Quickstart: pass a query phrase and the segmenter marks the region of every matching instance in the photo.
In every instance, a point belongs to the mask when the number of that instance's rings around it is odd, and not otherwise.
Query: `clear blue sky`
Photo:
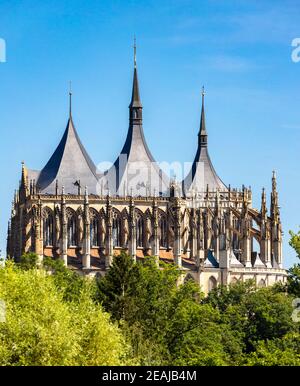
[[[1,249],[5,249],[6,231],[12,197],[19,180],[22,160],[31,168],[41,169],[52,153],[62,136],[67,120],[69,79],[73,82],[73,113],[76,127],[85,146],[96,164],[104,160],[113,161],[122,147],[126,135],[132,76],[132,43],[134,32],[137,36],[139,77],[144,112],[144,128],[147,141],[156,159],[160,161],[192,161],[196,149],[200,110],[200,93],[203,83],[206,88],[206,111],[210,153],[216,169],[225,183],[238,187],[251,184],[254,196],[254,205],[258,206],[263,185],[270,194],[272,169],[277,170],[283,224],[285,235],[284,253],[286,267],[296,262],[295,254],[288,244],[288,229],[297,230],[300,223],[299,176],[300,120],[300,64],[291,60],[291,40],[300,36],[300,1],[213,1],[185,0],[78,1],[25,1],[0,0],[0,37],[7,41],[7,63],[0,63],[0,87],[1,93],[0,114],[1,150],[0,155]]]

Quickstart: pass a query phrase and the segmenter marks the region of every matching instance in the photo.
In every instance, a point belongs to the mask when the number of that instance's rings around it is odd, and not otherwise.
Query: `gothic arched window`
[[[167,231],[168,233],[167,226],[167,221],[165,216],[162,216],[159,221],[159,230],[160,242],[160,246],[164,248],[167,248]]]
[[[52,215],[50,214],[45,218],[43,220],[43,240],[44,246],[53,246],[54,242],[54,220]]]
[[[96,216],[92,216],[91,218],[90,225],[90,239],[91,247],[98,247],[99,245],[99,222],[97,217]]]
[[[68,218],[67,228],[68,240],[68,246],[76,246],[77,244],[77,223],[75,213]]]
[[[211,276],[209,279],[208,284],[208,290],[209,292],[217,287],[217,281],[215,277]]]
[[[139,214],[137,214],[136,221],[136,246],[139,247],[143,247],[144,235],[144,225],[142,216]]]
[[[118,213],[114,213],[113,217],[112,228],[113,247],[120,247],[121,245],[121,217]]]

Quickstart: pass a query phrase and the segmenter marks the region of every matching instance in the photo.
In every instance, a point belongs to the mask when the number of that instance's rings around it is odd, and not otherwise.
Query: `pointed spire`
[[[271,206],[270,211],[273,221],[278,221],[279,219],[279,210],[278,199],[277,184],[276,173],[277,172],[273,171],[272,178],[272,183],[271,202]]]
[[[277,188],[277,185],[276,174],[275,170],[273,170],[272,175],[272,192],[276,192]]]
[[[140,98],[139,87],[137,71],[136,56],[136,40],[134,36],[134,74],[133,81],[132,96],[129,108],[131,112],[136,108],[141,109],[142,107],[141,101]],[[140,117],[137,115],[136,117],[134,114],[134,118],[139,118],[141,119],[141,115]],[[131,113],[130,115],[131,118]]]
[[[261,214],[262,218],[265,218],[267,214],[266,199],[266,195],[265,188],[262,189],[261,206]]]
[[[206,147],[207,145],[207,136],[205,118],[205,111],[204,104],[205,90],[203,85],[202,90],[202,106],[201,113],[200,126],[200,130],[198,135],[199,137],[199,145],[203,147]]]
[[[24,161],[21,162],[22,166],[22,170],[21,174],[22,172],[21,181],[21,186],[24,186],[25,188],[26,184],[26,170]]]
[[[20,186],[19,191],[21,200],[24,200],[29,192],[28,191],[28,176],[27,169],[25,166],[25,164],[23,160],[22,163],[22,168]]]
[[[72,116],[72,83],[70,80],[69,87],[69,117],[71,120]]]
[[[134,68],[136,68],[136,37],[134,34]]]

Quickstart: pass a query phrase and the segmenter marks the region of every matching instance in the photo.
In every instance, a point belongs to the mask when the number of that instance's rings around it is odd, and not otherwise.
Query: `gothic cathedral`
[[[22,174],[19,188],[15,195],[8,229],[7,254],[17,261],[23,253],[34,251],[42,259],[47,256],[63,260],[68,267],[86,275],[104,275],[116,255],[125,250],[134,260],[152,256],[159,260],[175,264],[182,273],[182,280],[193,278],[206,294],[220,283],[226,285],[239,280],[254,279],[258,286],[271,285],[278,281],[286,281],[286,272],[283,268],[282,247],[282,233],[275,173],[273,171],[270,210],[268,214],[265,190],[263,190],[260,210],[252,208],[252,193],[250,188],[235,189],[225,185],[215,171],[208,152],[208,136],[206,128],[203,91],[198,147],[191,169],[183,181],[179,182],[169,178],[154,159],[147,145],[143,130],[143,119],[136,63],[135,59],[131,102],[129,106],[129,126],[126,140],[120,154],[111,168],[102,173],[97,169],[81,142],[73,122],[70,96],[70,109],[67,127],[59,144],[52,156],[41,171],[31,170],[22,165]]]

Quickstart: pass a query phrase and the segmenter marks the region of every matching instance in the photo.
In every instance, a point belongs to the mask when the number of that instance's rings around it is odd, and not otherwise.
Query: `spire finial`
[[[273,192],[276,191],[277,187],[276,175],[276,171],[274,170],[273,169],[272,176],[272,188]]]
[[[25,188],[26,190],[27,184],[27,172],[25,167],[25,163],[23,160],[21,163],[22,167],[21,172],[21,186]]]
[[[261,209],[262,217],[265,217],[267,212],[266,203],[266,192],[264,186],[262,189],[261,205]]]
[[[134,69],[133,82],[132,95],[131,102],[129,106],[130,110],[130,117],[131,121],[133,119],[141,121],[142,119],[142,115],[141,110],[142,106],[140,98],[137,72],[136,59],[136,39],[134,35],[134,47],[133,45],[134,51]],[[133,110],[136,108],[140,111],[136,114],[137,111],[135,109],[135,113]]]
[[[71,118],[72,114],[72,83],[73,82],[69,81],[69,115]]]
[[[134,66],[136,69],[136,37],[134,34],[134,47],[133,45],[134,51]]]
[[[200,123],[200,130],[198,135],[199,139],[199,145],[203,147],[206,147],[207,145],[207,136],[205,118],[204,102],[205,90],[203,85],[202,87],[202,92],[201,90],[202,100],[201,116]]]

